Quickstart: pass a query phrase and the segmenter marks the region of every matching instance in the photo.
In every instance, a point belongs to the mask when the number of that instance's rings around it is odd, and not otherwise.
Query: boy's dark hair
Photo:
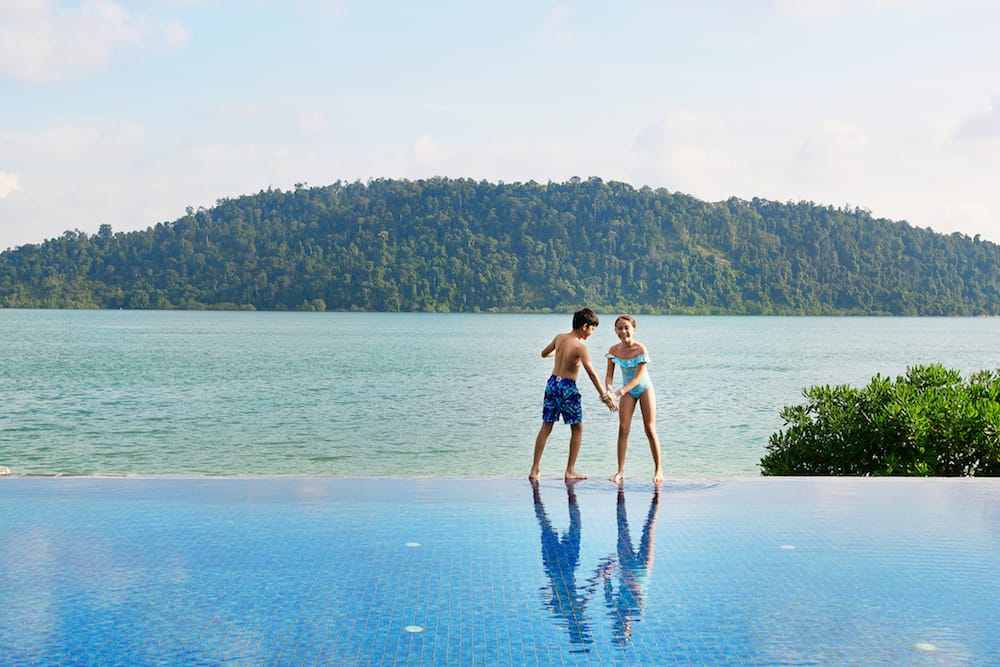
[[[573,330],[578,329],[585,325],[590,325],[596,328],[600,322],[595,312],[588,308],[584,308],[575,312],[573,318]]]

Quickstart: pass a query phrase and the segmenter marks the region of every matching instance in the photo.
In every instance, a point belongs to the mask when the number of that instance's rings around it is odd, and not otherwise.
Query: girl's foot
[[[582,474],[577,473],[574,471],[567,471],[564,476],[564,480],[580,480],[587,479],[587,476]]]
[[[608,479],[611,481],[614,483],[619,484],[623,483],[624,479],[624,474],[621,472],[617,473]]]

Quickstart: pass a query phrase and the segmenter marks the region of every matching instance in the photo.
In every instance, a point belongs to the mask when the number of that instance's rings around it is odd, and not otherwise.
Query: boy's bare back
[[[558,334],[553,340],[542,352],[543,357],[555,356],[552,374],[561,377],[576,380],[581,363],[589,363],[589,357],[587,348],[583,341],[576,332]]]

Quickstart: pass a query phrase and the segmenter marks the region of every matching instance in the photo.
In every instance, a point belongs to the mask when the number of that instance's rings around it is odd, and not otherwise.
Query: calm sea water
[[[15,473],[120,474],[284,474],[338,476],[520,477],[526,475],[539,422],[543,387],[552,363],[538,354],[555,334],[570,329],[570,315],[516,315],[0,310],[0,463]],[[780,408],[801,402],[801,389],[814,384],[866,384],[874,374],[896,376],[915,363],[941,363],[964,372],[1000,367],[1000,319],[692,317],[639,316],[637,336],[652,352],[650,370],[658,395],[658,425],[667,477],[755,476],[769,436],[781,428]],[[584,442],[577,469],[598,478],[614,472],[617,419],[601,405],[587,378],[581,377],[585,414]],[[542,477],[561,477],[570,429],[560,424],[553,431],[542,462]],[[652,476],[650,457],[637,415],[625,471],[632,479]],[[613,342],[613,313],[606,313],[588,346],[602,377],[603,355]]]

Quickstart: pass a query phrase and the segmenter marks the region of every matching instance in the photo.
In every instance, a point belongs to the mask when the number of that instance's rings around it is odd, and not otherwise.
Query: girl
[[[607,369],[605,379],[606,390],[616,399],[620,399],[617,445],[618,471],[609,479],[620,484],[624,479],[624,464],[632,418],[637,403],[641,410],[645,432],[648,439],[655,469],[653,482],[660,483],[663,479],[661,467],[659,442],[655,427],[655,414],[656,408],[655,391],[646,369],[649,359],[646,347],[634,339],[636,321],[631,315],[622,314],[615,322],[615,332],[620,342],[610,348],[607,355]],[[611,390],[615,365],[621,366],[623,385],[619,390]]]

